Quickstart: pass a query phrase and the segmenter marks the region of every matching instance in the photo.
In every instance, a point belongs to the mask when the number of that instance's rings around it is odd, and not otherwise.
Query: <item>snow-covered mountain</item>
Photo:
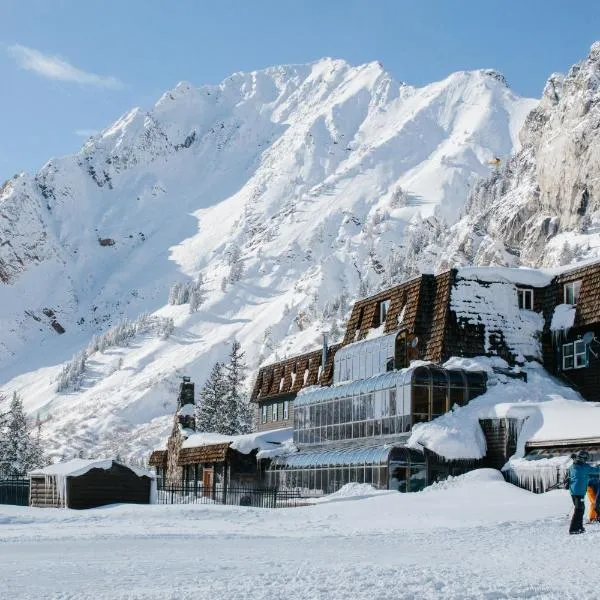
[[[439,238],[435,242],[445,247],[452,263],[519,265],[545,265],[568,264],[573,260],[600,257],[600,42],[596,42],[591,48],[587,58],[570,69],[567,75],[553,73],[546,83],[541,101],[529,114],[520,133],[521,150],[508,160],[490,177],[476,184],[463,211],[463,218],[447,231],[441,243]]]
[[[421,88],[396,83],[378,62],[355,67],[339,60],[324,59],[313,64],[276,67],[256,72],[235,74],[216,86],[194,87],[184,82],[162,96],[152,110],[134,109],[86,143],[78,154],[50,161],[34,176],[19,174],[0,189],[0,389],[21,391],[27,410],[44,418],[46,437],[56,451],[94,453],[116,448],[122,453],[143,454],[168,432],[179,375],[185,373],[201,384],[215,360],[225,356],[230,338],[237,335],[246,351],[249,366],[314,345],[324,322],[337,333],[352,299],[399,280],[426,263],[443,263],[439,250],[423,254],[423,247],[455,224],[476,181],[494,169],[487,162],[497,155],[505,161],[518,145],[518,132],[536,101],[517,97],[497,71],[460,72]],[[175,319],[175,330],[167,340],[147,330],[131,340],[129,347],[114,347],[89,355],[81,391],[56,393],[56,382],[62,364],[88,345],[90,338],[126,317],[133,318],[145,310]],[[198,312],[190,314],[187,305],[167,306],[168,289],[174,282],[194,279],[202,273],[208,297]]]

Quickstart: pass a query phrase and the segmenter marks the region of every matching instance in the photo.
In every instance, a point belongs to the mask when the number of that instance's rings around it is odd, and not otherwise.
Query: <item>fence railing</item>
[[[29,487],[30,483],[28,478],[0,478],[0,504],[4,504],[25,506],[29,506]]]
[[[218,504],[267,508],[278,508],[303,506],[307,504],[307,498],[301,495],[300,490],[259,487],[247,487],[220,485],[206,487],[199,483],[190,482],[177,485],[163,485],[159,482],[157,489],[156,504]]]

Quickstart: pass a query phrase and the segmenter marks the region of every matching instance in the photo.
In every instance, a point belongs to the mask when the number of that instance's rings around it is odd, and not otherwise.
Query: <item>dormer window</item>
[[[581,285],[582,281],[577,281],[564,284],[564,304],[576,305],[578,301]]]
[[[379,307],[379,322],[381,326],[385,321],[391,304],[391,300],[385,300],[380,302]]]
[[[517,289],[518,305],[519,309],[533,310],[533,302],[534,298],[533,293],[533,289],[519,288]]]

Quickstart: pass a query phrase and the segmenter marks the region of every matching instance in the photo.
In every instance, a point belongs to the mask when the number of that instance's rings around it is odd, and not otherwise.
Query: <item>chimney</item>
[[[328,333],[329,332],[325,331],[322,333],[323,337],[322,358],[322,368],[321,373],[323,374],[324,373],[328,355]]]

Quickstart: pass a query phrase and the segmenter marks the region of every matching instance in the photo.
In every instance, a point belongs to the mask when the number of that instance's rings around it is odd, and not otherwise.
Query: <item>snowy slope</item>
[[[49,161],[35,176],[18,175],[4,185],[0,197],[0,386],[5,392],[20,391],[30,413],[39,411],[46,422],[46,436],[57,453],[121,451],[142,455],[168,432],[178,377],[185,372],[201,384],[215,359],[225,356],[231,336],[238,335],[252,369],[265,358],[299,351],[314,344],[323,321],[339,329],[352,299],[410,274],[394,257],[417,250],[421,236],[456,219],[476,178],[489,172],[489,158],[508,155],[517,146],[517,132],[535,101],[517,98],[496,71],[459,72],[422,88],[396,83],[377,62],[355,67],[339,60],[324,59],[309,65],[276,67],[256,72],[234,74],[217,86],[194,87],[184,82],[165,94],[149,112],[136,108],[86,143],[79,154]],[[147,333],[125,347],[91,355],[81,392],[56,394],[55,382],[61,363],[124,316],[133,317],[146,310],[173,317],[177,328],[167,341]],[[197,314],[189,315],[186,306],[165,306],[170,284],[195,277],[201,272],[207,283],[208,299]]]

